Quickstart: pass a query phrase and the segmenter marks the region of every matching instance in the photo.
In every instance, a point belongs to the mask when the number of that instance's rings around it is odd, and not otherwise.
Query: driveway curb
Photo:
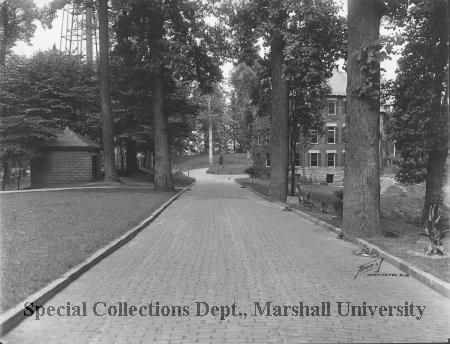
[[[388,262],[396,267],[401,271],[409,275],[417,280],[445,297],[450,299],[450,283],[445,282],[418,268],[410,265],[407,262],[384,251],[379,247],[359,238],[354,238],[349,240],[356,244],[367,245],[368,247],[377,251],[378,255]],[[296,214],[315,224],[338,234],[342,233],[341,229],[313,217],[297,209],[291,208]],[[242,184],[238,180],[234,180],[239,184],[245,187],[257,195],[271,202],[279,205],[284,208],[288,204],[278,201],[270,201],[268,197],[252,189],[252,188]]]
[[[147,218],[115,240],[99,250],[80,264],[68,271],[61,277],[53,281],[42,289],[31,295],[17,305],[0,316],[0,336],[4,336],[27,317],[23,314],[24,308],[23,306],[25,302],[32,302],[38,305],[42,305],[50,299],[56,294],[78,278],[85,272],[135,237],[141,231],[151,223],[157,216],[183,193],[196,183],[195,181],[189,185],[185,187],[162,205]]]
[[[26,193],[37,192],[60,191],[75,190],[75,191],[79,190],[96,189],[112,189],[135,188],[154,188],[154,186],[149,186],[127,185],[106,185],[104,186],[90,186],[68,187],[51,188],[35,189],[16,190],[0,191],[0,195],[5,194]]]

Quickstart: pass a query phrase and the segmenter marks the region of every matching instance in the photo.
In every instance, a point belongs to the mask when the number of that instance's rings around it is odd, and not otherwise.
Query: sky
[[[32,46],[22,42],[18,42],[15,48],[13,48],[13,52],[20,55],[30,56],[40,50],[47,50],[53,47],[55,43],[57,48],[59,48],[61,39],[62,15],[61,16],[62,11],[58,11],[58,17],[54,20],[52,29],[48,30],[43,29],[39,22],[36,23],[37,27],[34,36],[31,41]],[[397,65],[398,56],[392,56],[392,60],[386,60],[382,62],[381,67],[387,71],[381,75],[388,79],[395,79],[395,72]],[[226,63],[222,68],[225,77],[227,78],[232,68],[232,63]],[[343,0],[337,0],[343,7],[342,13],[346,15],[347,13],[347,1]],[[34,0],[38,6],[43,6],[49,4],[51,0]],[[385,34],[382,28],[381,33]],[[64,41],[63,46],[64,48]]]
[[[57,17],[53,23],[52,29],[48,30],[43,29],[39,22],[36,21],[37,28],[35,32],[34,36],[31,40],[32,46],[30,46],[26,43],[22,42],[17,42],[16,46],[12,49],[15,54],[30,56],[36,52],[40,50],[46,50],[51,48],[55,42],[59,49],[59,45],[61,33],[61,19]],[[37,6],[41,7],[50,3],[51,0],[34,0]]]

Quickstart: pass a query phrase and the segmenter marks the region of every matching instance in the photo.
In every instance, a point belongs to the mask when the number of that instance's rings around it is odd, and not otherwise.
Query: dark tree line
[[[402,183],[413,183],[426,182],[426,192],[422,216],[423,221],[427,220],[430,207],[434,204],[443,204],[443,189],[446,179],[446,173],[445,166],[448,153],[448,107],[449,23],[449,8],[448,1],[442,0],[414,0],[408,1],[404,0],[392,4],[391,25],[403,27],[405,32],[397,35],[394,42],[398,44],[405,44],[399,63],[399,68],[396,79],[390,90],[390,94],[394,99],[394,111],[388,119],[388,132],[400,150],[402,158],[396,178]]]
[[[286,200],[289,164],[294,177],[294,155],[300,142],[300,131],[306,138],[310,130],[320,127],[320,101],[329,91],[325,84],[340,57],[347,55],[347,133],[345,169],[344,230],[352,236],[369,236],[381,234],[379,183],[379,151],[380,63],[391,49],[380,37],[380,20],[384,16],[392,27],[403,27],[390,41],[404,45],[397,78],[390,89],[395,110],[388,119],[388,133],[402,151],[402,160],[397,179],[405,183],[427,182],[423,214],[425,220],[431,204],[442,203],[448,145],[448,0],[349,0],[347,24],[338,14],[339,8],[332,1],[279,1],[259,0],[236,3],[228,0],[209,3],[198,0],[113,1],[110,8],[106,0],[89,1],[85,0],[54,1],[49,8],[38,10],[32,0],[1,0],[0,5],[1,131],[0,148],[5,184],[11,159],[35,156],[44,142],[55,136],[55,130],[69,124],[78,131],[102,142],[105,154],[106,181],[118,181],[114,160],[114,135],[122,135],[131,138],[128,142],[131,155],[138,149],[155,149],[155,187],[161,190],[173,190],[170,157],[173,152],[180,154],[192,148],[192,141],[209,138],[203,147],[216,145],[221,152],[232,142],[233,151],[245,151],[251,146],[254,116],[269,117],[271,125],[271,153],[270,198]],[[10,51],[18,40],[29,41],[35,30],[34,19],[49,25],[56,10],[67,3],[92,7],[99,11],[100,27],[100,51],[99,68],[54,51],[40,53],[29,59],[12,56]],[[235,58],[235,67],[231,80],[233,88],[230,108],[223,100],[224,95],[216,88],[222,77],[219,67],[225,58]],[[221,99],[214,111],[203,100]],[[212,15],[218,20],[214,26],[207,25],[205,18]],[[262,45],[269,53],[260,54],[258,45]],[[220,137],[212,143],[213,128]],[[208,119],[202,116],[207,108]]]
[[[315,102],[316,96],[324,93],[326,80],[331,76],[335,63],[344,52],[345,32],[344,19],[339,16],[337,4],[329,1],[277,1],[260,0],[242,3],[236,7],[230,6],[234,13],[230,15],[230,25],[235,36],[237,59],[252,67],[259,58],[255,47],[260,39],[269,51],[268,55],[260,65],[266,66],[271,87],[268,91],[270,99],[271,130],[270,145],[271,164],[269,194],[272,199],[285,200],[288,192],[289,141],[290,133],[289,127],[297,127],[307,133],[314,121],[309,121],[315,106],[309,106],[310,101]],[[297,138],[292,135],[291,145],[296,145]]]
[[[170,161],[170,144],[177,144],[179,149],[183,149],[183,137],[191,135],[192,122],[188,116],[198,116],[200,109],[189,100],[190,90],[198,88],[205,94],[212,92],[212,85],[222,77],[219,69],[223,40],[218,29],[205,24],[204,19],[209,10],[208,6],[199,1],[157,1],[153,2],[131,1],[114,1],[110,9],[106,0],[93,1],[75,0],[71,1],[54,1],[48,10],[48,18],[59,8],[70,2],[81,8],[92,5],[99,13],[100,42],[99,77],[90,76],[85,79],[86,85],[95,79],[98,83],[96,93],[100,94],[102,114],[102,121],[100,126],[97,116],[97,128],[101,129],[105,160],[105,181],[118,181],[114,160],[114,133],[121,132],[137,139],[140,145],[155,148],[155,187],[162,190],[173,190]],[[21,30],[24,23],[20,22],[18,33],[8,41],[10,36],[3,35],[1,43],[10,50],[16,40],[27,40],[31,37],[35,27],[28,20],[26,30]],[[19,10],[23,10],[27,5],[31,7],[29,18],[35,19],[38,13],[32,1],[19,4]],[[126,70],[140,76],[137,82],[126,84],[130,77],[121,71],[122,66]],[[56,129],[60,127],[56,118],[47,127]],[[66,99],[66,106],[77,108],[76,102]],[[9,1],[3,1],[1,10],[12,6]],[[41,144],[54,135],[53,131],[41,139]],[[5,152],[3,161],[9,161],[11,155]],[[71,116],[72,128],[78,119]],[[129,149],[131,154],[136,147],[130,144]],[[174,140],[174,135],[181,135],[178,140]],[[4,152],[10,150],[5,143]],[[24,135],[32,135],[30,130]],[[144,143],[154,141],[154,145]],[[12,104],[7,98],[6,103]],[[54,62],[48,59],[50,65]]]

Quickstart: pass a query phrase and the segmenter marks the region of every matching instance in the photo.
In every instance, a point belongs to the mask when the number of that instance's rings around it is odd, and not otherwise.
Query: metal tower
[[[97,20],[93,7],[88,5],[84,6],[80,6],[72,4],[68,4],[63,7],[60,41],[60,50],[65,52],[70,55],[76,55],[85,58],[88,63],[92,64],[98,55],[98,29]]]

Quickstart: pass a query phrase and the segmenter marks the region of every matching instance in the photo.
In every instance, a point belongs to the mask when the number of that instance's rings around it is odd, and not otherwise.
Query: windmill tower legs
[[[85,59],[87,63],[92,65],[98,54],[97,24],[94,10],[91,3],[84,6],[81,6],[73,4],[66,4],[62,10],[61,32],[60,39],[60,50],[70,55],[80,56],[78,57]]]

